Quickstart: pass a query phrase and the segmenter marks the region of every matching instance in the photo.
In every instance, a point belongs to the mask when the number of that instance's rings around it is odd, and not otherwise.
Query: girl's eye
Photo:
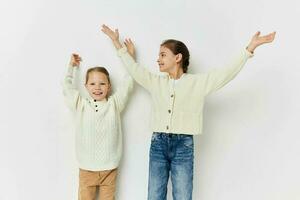
[[[95,83],[91,83],[90,85],[95,85]]]
[[[107,85],[105,83],[101,83],[101,85]]]

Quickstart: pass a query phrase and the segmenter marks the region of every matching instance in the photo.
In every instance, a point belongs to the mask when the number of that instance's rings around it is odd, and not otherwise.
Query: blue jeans
[[[160,133],[153,133],[151,141],[149,167],[148,195],[148,200],[166,200],[167,192],[167,185],[169,177],[169,173],[171,176],[172,188],[172,192],[173,200],[192,200],[193,180],[194,145],[193,140],[193,136],[191,135],[178,134]]]

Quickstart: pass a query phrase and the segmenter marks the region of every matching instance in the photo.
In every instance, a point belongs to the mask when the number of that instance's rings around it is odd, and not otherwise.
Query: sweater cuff
[[[67,75],[73,75],[74,67],[70,65],[69,64],[67,71]]]
[[[127,48],[125,46],[117,50],[117,55],[120,57],[126,53],[127,53]]]
[[[69,76],[73,76],[72,77],[76,74],[78,73],[79,67],[74,67],[70,65],[69,65],[67,70],[67,74],[65,75]]]

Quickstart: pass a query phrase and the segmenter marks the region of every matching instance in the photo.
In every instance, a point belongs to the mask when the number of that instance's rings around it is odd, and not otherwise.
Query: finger
[[[132,46],[133,44],[130,38],[128,39],[127,37],[126,42],[127,44]]]
[[[263,36],[267,39],[272,39],[274,37],[274,33],[270,33],[272,34],[269,34],[265,36]]]
[[[269,42],[272,42],[273,41],[275,37],[275,33],[272,33],[269,37]]]
[[[129,39],[125,39],[124,44],[125,42],[126,47],[127,46],[129,45],[128,40]]]
[[[104,24],[102,26],[102,31],[106,33],[107,33],[112,30],[107,26]]]
[[[76,60],[76,61],[80,59],[79,55],[75,55],[77,56],[74,56],[74,60]]]
[[[107,29],[108,27],[108,25],[107,27],[104,23],[102,26],[102,28]]]
[[[256,37],[260,37],[259,36],[261,32],[259,31],[257,31],[255,35]]]
[[[101,30],[102,32],[107,34],[108,30],[107,32],[107,28],[103,27],[102,28]]]

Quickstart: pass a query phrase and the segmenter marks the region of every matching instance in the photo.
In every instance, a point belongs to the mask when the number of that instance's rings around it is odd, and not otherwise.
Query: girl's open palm
[[[257,48],[255,47],[257,47],[263,44],[270,43],[274,40],[276,32],[273,32],[269,34],[262,36],[260,36],[260,32],[258,31],[252,38],[248,46],[248,50],[252,52]]]
[[[124,43],[127,49],[129,54],[135,59],[135,48],[133,43],[131,39],[129,38],[130,39],[125,39]]]
[[[275,37],[276,32],[271,33],[267,35],[261,36],[260,37],[260,32],[258,31],[252,38],[252,42],[256,44],[257,44],[257,46],[265,43],[269,43],[273,41]]]
[[[111,40],[112,40],[114,41],[119,40],[119,34],[118,29],[114,29],[116,30],[114,31],[107,26],[103,24],[102,27],[101,31],[111,38]]]

